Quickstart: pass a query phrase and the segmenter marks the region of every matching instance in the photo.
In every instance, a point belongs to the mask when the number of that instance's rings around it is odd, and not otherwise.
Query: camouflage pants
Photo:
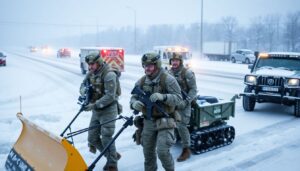
[[[179,123],[177,123],[177,128],[179,135],[181,139],[181,141],[183,148],[189,148],[190,146],[190,134],[188,129],[187,126],[189,124],[190,120],[190,116],[182,115],[181,116],[181,122]]]
[[[157,155],[166,171],[173,170],[174,170],[174,161],[170,152],[170,148],[175,142],[174,129],[166,129],[157,131],[156,128],[155,122],[150,120],[145,120],[144,118],[144,126],[142,134],[142,143],[144,156],[145,160],[144,163],[145,171],[156,171],[157,169]]]
[[[88,135],[88,142],[95,147],[101,152],[112,139],[115,129],[115,121],[114,121],[107,124],[105,124],[99,128],[89,130]],[[93,111],[92,117],[90,123],[89,127],[96,125],[101,124],[105,122],[116,118],[118,113],[114,112],[108,112],[106,113]],[[107,159],[107,164],[110,166],[117,166],[117,157],[115,143],[113,143],[109,149],[105,154],[105,156]]]

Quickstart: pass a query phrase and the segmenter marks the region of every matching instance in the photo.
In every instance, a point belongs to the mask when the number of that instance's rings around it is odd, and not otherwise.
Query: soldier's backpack
[[[121,75],[121,73],[118,68],[112,68],[111,66],[111,68],[105,71],[104,71],[102,79],[102,82],[104,82],[104,78],[107,73],[110,72],[114,72],[117,76],[116,81],[117,85],[117,89],[116,92],[117,96],[120,96],[121,94],[121,88],[119,79]]]
[[[109,69],[104,71],[102,78],[102,83],[104,82],[104,78],[108,72],[113,72],[117,75],[116,80],[117,86],[116,95],[119,96],[121,95],[121,88],[119,79],[121,75],[121,73],[118,68],[114,68],[112,67]],[[116,100],[118,109],[118,114],[121,114],[123,110],[123,108],[121,104],[117,101]]]

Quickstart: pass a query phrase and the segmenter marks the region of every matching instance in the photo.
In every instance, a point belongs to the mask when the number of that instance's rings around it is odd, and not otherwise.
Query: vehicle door
[[[236,53],[236,61],[242,61],[243,57],[242,52],[241,50],[237,50]]]

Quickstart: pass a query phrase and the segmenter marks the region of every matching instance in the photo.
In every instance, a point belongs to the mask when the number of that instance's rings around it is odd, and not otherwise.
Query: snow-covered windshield
[[[256,70],[260,68],[278,68],[290,70],[300,70],[300,59],[296,58],[280,58],[276,57],[274,58],[260,58],[256,66]]]

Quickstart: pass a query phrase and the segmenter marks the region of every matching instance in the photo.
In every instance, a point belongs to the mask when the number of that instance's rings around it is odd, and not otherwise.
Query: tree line
[[[300,11],[283,16],[271,15],[253,18],[248,26],[241,26],[233,15],[222,18],[218,23],[203,23],[203,41],[206,42],[215,41],[232,42],[236,43],[237,48],[242,48],[251,49],[257,51],[289,51],[300,52]],[[193,23],[186,25],[152,25],[145,29],[136,28],[136,49],[137,53],[149,50],[151,50],[153,46],[160,45],[186,45],[195,51],[200,49],[200,23]],[[112,28],[101,31],[95,34],[85,34],[80,37],[80,45],[118,46],[123,47],[130,53],[134,52],[134,27],[124,27],[117,29]]]

